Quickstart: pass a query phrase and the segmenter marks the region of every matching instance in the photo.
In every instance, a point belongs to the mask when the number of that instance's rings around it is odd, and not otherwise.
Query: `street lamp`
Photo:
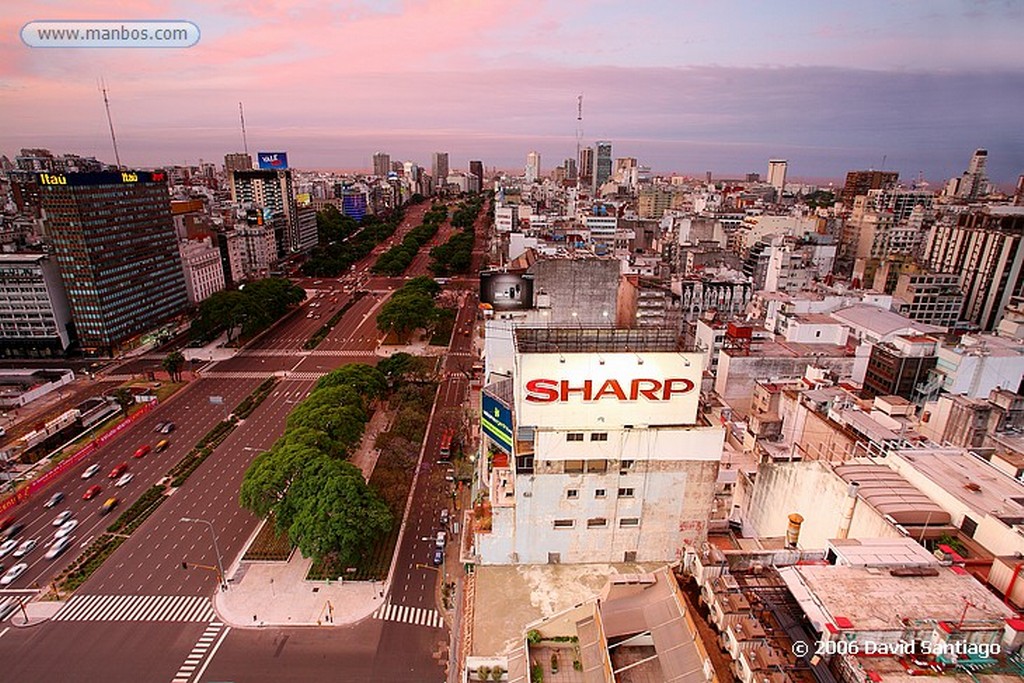
[[[227,590],[227,586],[220,553],[215,532],[212,523],[207,520],[195,518],[182,517],[180,521],[187,523],[202,523],[207,525],[210,531],[216,556],[220,578],[221,590]]]

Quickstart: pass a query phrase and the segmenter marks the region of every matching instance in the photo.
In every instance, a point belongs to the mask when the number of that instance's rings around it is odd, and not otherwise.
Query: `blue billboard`
[[[492,440],[494,444],[510,455],[512,454],[512,416],[510,408],[486,392],[482,392],[481,424],[483,433]]]
[[[283,152],[258,152],[258,169],[280,170],[288,169],[287,154]]]

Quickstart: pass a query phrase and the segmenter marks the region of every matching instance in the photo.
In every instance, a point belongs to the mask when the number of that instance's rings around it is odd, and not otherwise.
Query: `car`
[[[434,548],[432,555],[432,562],[434,566],[440,566],[444,561],[444,550],[441,548]]]
[[[97,496],[102,490],[101,486],[97,485],[93,485],[86,490],[82,498],[84,500],[89,500]]]
[[[136,450],[133,455],[134,458],[141,458],[150,452],[151,448],[149,445],[143,445]]]
[[[82,479],[88,479],[95,475],[100,469],[100,464],[93,464],[86,469],[81,476]]]
[[[112,497],[107,499],[101,507],[100,512],[101,515],[105,515],[112,511],[118,504],[119,500],[115,497]]]
[[[15,521],[15,517],[11,516],[6,517],[0,520],[0,531],[3,531],[12,525]]]
[[[55,519],[53,520],[52,525],[57,527],[61,526],[71,518],[73,513],[69,510],[65,510],[57,515]]]
[[[25,523],[15,523],[13,526],[9,527],[6,534],[6,538],[9,539],[15,538],[25,527]]]
[[[64,492],[57,492],[52,495],[47,501],[44,505],[44,507],[49,508],[53,508],[63,500],[64,496]]]
[[[52,560],[56,558],[65,550],[69,547],[73,539],[70,535],[56,540],[49,546],[44,558]]]
[[[27,563],[22,562],[13,566],[0,580],[0,585],[8,586],[21,576],[28,567]]]
[[[123,462],[118,465],[114,467],[108,475],[108,478],[113,479],[120,477],[123,473],[127,471],[129,465],[125,462]]]
[[[165,434],[169,434],[174,431],[176,425],[172,422],[167,422],[162,429],[161,433]]]
[[[154,430],[155,433],[161,433],[166,423],[162,422],[161,422],[156,425],[156,426]]]
[[[115,487],[122,487],[128,484],[132,481],[133,477],[133,473],[124,473],[115,483]]]
[[[17,548],[18,544],[18,540],[10,539],[1,544],[0,545],[0,558],[5,556]]]
[[[446,531],[438,531],[435,540],[435,545],[439,548],[444,548],[446,541]]]
[[[163,439],[156,444],[155,449],[158,452],[162,452],[170,445],[170,441],[167,439]]]
[[[441,510],[440,517],[440,522],[442,526],[446,526],[449,520],[449,510],[446,508]]]
[[[70,534],[78,525],[78,520],[72,519],[64,523],[55,533],[54,539],[61,539]]]
[[[33,550],[38,545],[38,538],[34,538],[24,541],[13,553],[13,557],[22,557]]]

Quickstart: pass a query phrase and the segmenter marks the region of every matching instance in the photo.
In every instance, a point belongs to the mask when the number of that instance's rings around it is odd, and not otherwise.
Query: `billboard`
[[[512,417],[510,408],[501,401],[483,391],[482,396],[481,425],[483,433],[491,439],[495,445],[508,454],[512,456]]]
[[[167,183],[167,177],[165,171],[105,171],[103,172],[69,173],[52,173],[46,172],[36,174],[36,180],[40,186],[88,186],[156,183]]]
[[[517,356],[515,404],[518,424],[553,428],[590,429],[696,424],[702,372],[702,355],[695,353],[638,352],[595,353],[526,353]]]
[[[288,169],[287,154],[283,152],[258,152],[258,169],[280,170]]]
[[[485,272],[480,274],[480,302],[490,304],[495,311],[519,310],[533,308],[533,276],[529,275],[499,272]]]

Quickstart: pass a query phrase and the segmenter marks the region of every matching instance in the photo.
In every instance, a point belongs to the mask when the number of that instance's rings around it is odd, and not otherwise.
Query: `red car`
[[[83,496],[83,500],[89,500],[95,497],[100,493],[102,489],[99,485],[93,485],[87,489]]]
[[[149,445],[143,445],[134,452],[133,457],[136,458],[141,458],[150,452],[151,448]]]
[[[122,462],[122,463],[118,465],[109,473],[108,478],[113,479],[117,478],[122,474],[128,469],[128,465],[126,462]]]

